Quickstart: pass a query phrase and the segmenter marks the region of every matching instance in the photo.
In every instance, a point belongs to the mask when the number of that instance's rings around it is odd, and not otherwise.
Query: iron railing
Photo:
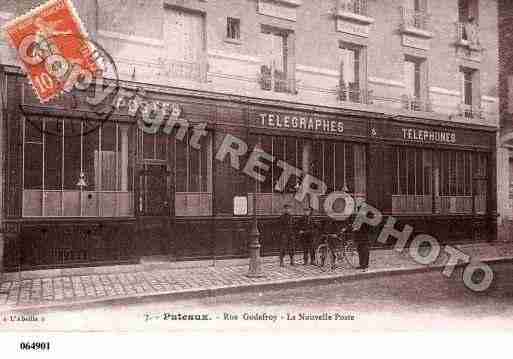
[[[297,93],[296,88],[296,82],[294,78],[289,78],[285,72],[275,69],[273,65],[269,66],[265,65],[261,65],[261,70],[259,76],[259,81],[262,90],[272,91],[286,93]]]
[[[403,29],[406,28],[413,28],[428,31],[429,29],[429,15],[426,11],[422,11],[410,9],[401,6],[402,21],[402,25]]]
[[[355,14],[362,15],[366,16],[368,14],[367,9],[367,0],[339,0],[339,11],[348,12]]]
[[[476,49],[480,49],[480,43],[479,38],[480,30],[478,24],[469,22],[456,22],[456,30],[457,42],[461,45],[467,45],[472,48]]]
[[[409,95],[403,95],[401,99],[402,105],[403,103],[403,108],[410,111],[421,111],[430,112],[432,111],[431,107],[431,103],[427,100],[422,100],[421,98],[408,96]]]
[[[338,87],[338,91],[339,101],[351,102],[355,103],[368,104],[372,104],[372,92],[368,90],[362,89],[355,84],[349,84],[347,85],[342,85]]]
[[[477,106],[470,105],[466,104],[460,104],[459,109],[459,113],[462,117],[470,119],[481,119],[483,116],[483,109]]]

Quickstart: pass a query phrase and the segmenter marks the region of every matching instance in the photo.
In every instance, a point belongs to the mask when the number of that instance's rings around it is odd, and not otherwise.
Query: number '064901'
[[[46,351],[50,350],[50,342],[21,342],[20,345],[20,350],[33,351]]]

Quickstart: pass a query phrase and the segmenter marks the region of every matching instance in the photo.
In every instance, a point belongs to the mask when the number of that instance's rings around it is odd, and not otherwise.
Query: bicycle
[[[335,271],[337,263],[342,262],[342,263],[346,262],[350,267],[355,268],[359,267],[359,258],[356,244],[351,233],[347,233],[347,229],[343,229],[338,233],[329,233],[321,236],[322,240],[316,250],[316,262],[319,267],[325,270],[329,268]]]

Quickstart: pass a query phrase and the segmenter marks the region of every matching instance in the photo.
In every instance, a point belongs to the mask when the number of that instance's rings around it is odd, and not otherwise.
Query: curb
[[[115,296],[108,298],[102,298],[55,303],[47,305],[41,305],[18,307],[7,309],[0,308],[0,313],[13,313],[29,311],[49,311],[59,309],[65,309],[69,311],[88,308],[120,304],[138,304],[151,301],[166,300],[172,301],[210,297],[221,295],[255,291],[300,287],[309,284],[322,285],[341,282],[347,282],[362,279],[370,279],[382,276],[391,276],[413,274],[430,272],[445,268],[445,265],[437,264],[437,265],[406,268],[387,269],[372,271],[347,274],[326,275],[318,277],[312,277],[293,280],[287,280],[270,282],[243,284],[245,285],[226,285],[214,287],[197,289],[189,289],[181,291],[177,291],[150,293],[144,293],[127,296]],[[482,260],[480,261],[487,264],[495,264],[513,262],[513,257],[502,257]],[[465,267],[468,263],[458,263],[455,268]]]

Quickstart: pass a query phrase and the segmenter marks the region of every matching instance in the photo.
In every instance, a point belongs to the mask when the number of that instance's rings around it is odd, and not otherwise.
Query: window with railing
[[[367,16],[368,15],[367,8],[367,0],[339,0],[339,10],[345,12],[347,12],[355,14]]]
[[[293,52],[294,48],[293,34],[289,32],[263,26],[261,34],[261,51],[264,62],[260,70],[260,85],[263,90],[279,92],[296,93],[295,85],[294,60]]]
[[[480,48],[478,19],[479,11],[479,7],[478,0],[458,0],[458,11],[457,34],[458,43],[461,45],[465,45],[478,50]]]
[[[401,7],[402,21],[402,26],[403,30],[413,29],[417,29],[426,31],[429,30],[429,15],[427,11],[427,0],[405,0],[405,4]]]
[[[358,103],[370,103],[370,97],[366,88],[365,53],[365,48],[357,45],[342,43],[340,51],[341,55],[340,68],[339,93],[339,100]]]
[[[425,59],[408,56],[405,56],[404,65],[404,72],[405,94],[403,94],[402,99],[403,107],[410,111],[429,111],[430,109],[427,87],[428,87],[427,80],[427,64]]]
[[[102,125],[79,120],[48,118],[26,118],[23,123],[24,130],[23,143],[23,217],[95,217],[99,216],[108,217],[129,216],[133,215],[133,170],[129,157],[129,151],[132,145],[129,125],[109,122]]]
[[[392,157],[392,169],[393,173],[392,188],[392,213],[431,213],[454,214],[480,214],[486,212],[487,177],[487,155],[474,153],[468,151],[436,150],[404,147],[394,147]]]
[[[479,71],[475,69],[468,68],[462,67],[460,70],[462,93],[462,97],[460,107],[460,115],[465,118],[472,119],[478,119],[482,117],[482,111],[480,101]]]

